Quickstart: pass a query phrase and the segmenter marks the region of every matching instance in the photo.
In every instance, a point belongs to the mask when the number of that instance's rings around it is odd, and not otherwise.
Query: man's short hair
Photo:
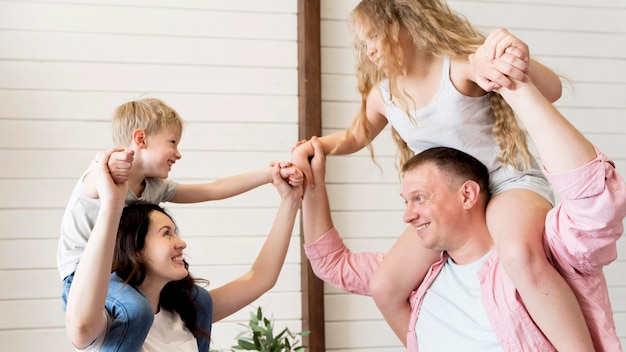
[[[485,195],[487,200],[490,198],[489,187],[489,172],[486,166],[477,159],[468,154],[456,149],[447,147],[434,147],[426,150],[415,155],[404,164],[401,171],[403,175],[419,166],[430,163],[434,165],[440,170],[450,176],[450,181],[461,184],[468,180],[472,180],[480,186],[481,192]]]

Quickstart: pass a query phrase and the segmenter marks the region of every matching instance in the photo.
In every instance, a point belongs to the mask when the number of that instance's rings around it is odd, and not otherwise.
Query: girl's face
[[[369,26],[362,23],[357,23],[355,27],[356,31],[356,35],[359,43],[363,48],[369,60],[380,69],[382,70],[384,62],[382,43],[380,35]]]
[[[181,134],[170,129],[163,129],[163,130],[145,138],[145,147],[142,152],[143,167],[146,177],[158,177],[163,179],[167,178],[174,163],[182,157],[177,148],[181,138]]]
[[[157,211],[152,211],[150,215],[150,222],[146,236],[144,248],[141,253],[146,269],[146,277],[145,282],[149,282],[153,284],[164,285],[172,281],[176,281],[182,279],[188,275],[183,258],[183,251],[186,247],[186,243],[178,236],[175,224],[167,215]]]

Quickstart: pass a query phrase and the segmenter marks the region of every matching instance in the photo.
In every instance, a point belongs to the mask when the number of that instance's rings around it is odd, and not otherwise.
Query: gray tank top
[[[459,93],[450,80],[450,60],[447,56],[444,60],[439,90],[433,99],[423,108],[411,111],[413,120],[408,117],[404,109],[397,106],[392,102],[388,78],[380,82],[380,89],[385,105],[386,116],[389,122],[413,151],[417,153],[433,147],[445,146],[460,150],[473,156],[485,164],[490,172],[501,166],[497,158],[499,148],[492,135],[494,121],[488,94],[480,97],[469,97]]]

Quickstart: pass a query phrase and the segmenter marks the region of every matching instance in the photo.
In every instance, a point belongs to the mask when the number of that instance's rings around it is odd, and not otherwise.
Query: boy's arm
[[[176,194],[168,201],[178,203],[194,203],[207,201],[224,199],[239,195],[265,184],[272,182],[272,171],[273,167],[271,166],[265,168],[242,174],[226,177],[213,182],[198,184],[179,184]],[[298,178],[300,183],[302,182],[301,172],[295,168],[288,166],[284,163],[277,163],[280,168],[280,172],[284,179],[289,179],[289,182],[294,186],[298,185]]]

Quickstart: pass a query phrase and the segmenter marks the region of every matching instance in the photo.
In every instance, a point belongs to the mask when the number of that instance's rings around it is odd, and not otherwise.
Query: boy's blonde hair
[[[409,112],[414,103],[405,91],[398,91],[397,82],[399,77],[406,75],[402,59],[402,51],[399,40],[400,29],[405,29],[414,46],[421,52],[437,57],[449,56],[453,59],[467,60],[469,54],[474,53],[479,46],[483,44],[485,36],[472,26],[466,18],[452,11],[443,0],[362,0],[351,12],[351,23],[353,27],[360,26],[366,27],[381,40],[381,49],[385,55],[387,75],[369,60],[365,46],[359,43],[357,37],[354,44],[357,67],[358,88],[362,98],[361,108],[348,130],[346,136],[350,135],[355,128],[363,129],[369,134],[365,112],[367,96],[374,85],[384,78],[388,78],[391,94],[399,99],[400,104],[410,118]],[[526,141],[525,132],[521,129],[511,108],[498,93],[492,92],[490,96],[491,109],[495,120],[493,136],[500,148],[498,157],[503,165],[509,164],[518,169],[529,167],[531,158]],[[396,131],[392,128],[393,138],[399,148],[399,164],[402,165],[414,154]],[[368,147],[373,158],[373,150],[369,142]]]
[[[114,144],[119,147],[127,147],[131,145],[134,131],[138,129],[142,130],[149,136],[154,134],[164,129],[170,129],[179,134],[182,134],[184,122],[178,113],[172,108],[159,99],[151,98],[146,98],[128,102],[119,106],[115,111],[112,118],[112,135]]]

